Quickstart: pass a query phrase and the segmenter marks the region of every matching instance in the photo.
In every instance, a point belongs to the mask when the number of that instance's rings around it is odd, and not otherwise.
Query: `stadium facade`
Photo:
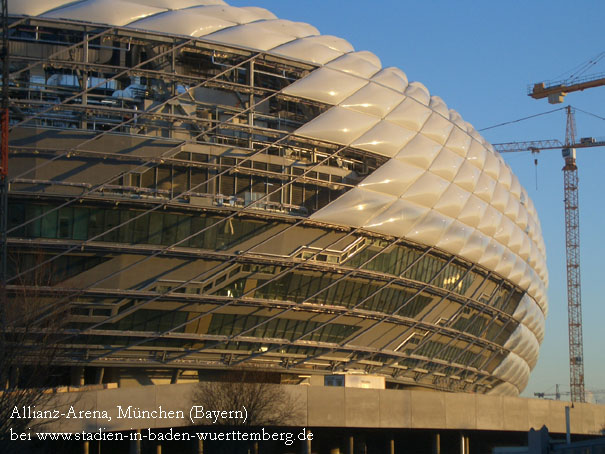
[[[10,188],[10,297],[30,298],[45,308],[42,319],[59,318],[65,335],[59,361],[67,368],[84,368],[84,382],[136,380],[151,383],[192,379],[217,370],[252,367],[275,372],[281,383],[297,383],[311,376],[356,373],[384,376],[388,387],[420,387],[451,391],[519,395],[537,361],[547,311],[545,251],[538,218],[531,200],[503,159],[460,115],[397,68],[383,68],[375,54],[354,50],[346,40],[321,34],[311,25],[278,19],[262,7],[231,7],[219,0],[89,0],[76,2],[9,0],[11,73]]]

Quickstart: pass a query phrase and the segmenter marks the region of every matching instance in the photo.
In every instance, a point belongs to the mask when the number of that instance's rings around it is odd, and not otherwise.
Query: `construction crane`
[[[554,393],[540,392],[535,392],[534,395],[535,397],[542,398],[555,397],[555,400],[560,400],[562,395],[570,395],[571,393],[570,391],[562,392],[560,390],[560,385],[556,383],[556,390]],[[592,394],[595,395],[605,394],[605,390],[588,390],[586,391]]]
[[[528,96],[537,99],[547,98],[550,104],[563,103],[565,96],[569,93],[605,85],[605,73],[583,76],[581,75],[605,57],[605,52],[602,52],[595,57],[580,65],[575,74],[568,77],[567,79],[554,81],[547,81],[536,83],[528,87]]]
[[[534,153],[548,149],[561,149],[565,164],[563,168],[564,180],[564,192],[565,214],[567,281],[568,312],[569,324],[570,381],[571,397],[572,402],[585,402],[583,347],[581,301],[579,207],[578,200],[578,169],[576,163],[576,148],[583,148],[605,146],[605,142],[595,140],[591,138],[582,138],[578,144],[575,138],[576,132],[574,110],[570,105],[566,108],[567,117],[565,143],[554,140],[503,143],[494,145],[495,149],[502,153],[507,152],[530,151]]]
[[[605,74],[598,74],[600,75],[587,76],[583,78],[575,78],[570,80],[566,80],[543,82],[536,83],[529,87],[528,94],[532,98],[537,99],[548,98],[549,104],[556,104],[564,102],[564,98],[568,93],[601,86],[605,85]]]

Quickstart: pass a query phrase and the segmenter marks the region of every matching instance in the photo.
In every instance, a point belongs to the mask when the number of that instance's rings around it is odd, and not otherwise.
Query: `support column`
[[[82,91],[81,102],[85,106],[88,102],[88,94],[86,91],[88,87],[88,73],[85,69],[82,73],[82,82],[81,87]],[[88,63],[89,57],[89,51],[88,34],[84,32],[83,39],[84,37],[82,59],[85,64]],[[81,124],[82,129],[87,129],[87,122],[85,118]],[[86,113],[81,114],[85,117]]]
[[[74,386],[83,386],[85,383],[84,372],[84,368],[82,367],[72,367],[71,370],[71,385]]]
[[[302,443],[301,448],[301,454],[311,454],[312,452],[311,440],[309,440],[306,436],[305,439]]]
[[[348,437],[347,442],[347,454],[354,454],[354,438],[352,435]]]
[[[104,375],[104,367],[98,367],[96,370],[95,383],[98,384],[102,384]]]
[[[469,454],[469,437],[462,433],[460,435],[460,454]]]
[[[356,449],[357,454],[367,454],[367,446],[366,441],[364,437],[361,437],[360,439],[359,437],[356,443],[357,446]]]
[[[174,369],[172,372],[171,380],[171,384],[177,384],[178,382],[178,378],[180,374],[180,369]]]
[[[156,454],[162,454],[162,448],[161,444],[157,444],[159,445],[156,445]]]
[[[249,138],[250,146],[252,146],[252,140],[254,121],[254,109],[251,107],[255,104],[255,99],[253,89],[255,82],[255,67],[254,60],[249,62],[248,75],[248,80],[250,88],[250,92],[248,102],[248,108],[250,109],[248,112],[248,118],[247,120],[249,128]]]
[[[340,454],[340,449],[339,447],[335,447],[330,450],[330,454]]]
[[[130,448],[129,450],[130,454],[141,454],[141,431],[142,430],[138,429],[132,434],[132,437],[130,443]]]
[[[89,454],[90,441],[84,441],[83,444],[83,454]]]
[[[439,433],[435,433],[433,437],[433,445],[432,454],[441,454],[440,443],[440,435]]]
[[[199,439],[198,438],[197,445],[197,454],[204,454],[204,449],[203,440]]]
[[[395,437],[391,436],[388,442],[388,448],[387,452],[390,454],[395,454],[395,445],[394,438]]]

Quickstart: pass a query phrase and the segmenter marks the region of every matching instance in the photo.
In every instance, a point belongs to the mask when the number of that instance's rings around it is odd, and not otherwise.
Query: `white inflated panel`
[[[516,255],[515,251],[511,250],[515,255],[515,262],[511,271],[508,278],[514,282],[520,282],[523,275],[526,271],[527,266],[525,262],[517,255]]]
[[[534,333],[539,342],[542,342],[544,336],[545,322],[545,318],[542,311],[534,300],[525,293],[513,314],[513,318],[514,318],[525,326]]]
[[[322,65],[344,54],[340,51],[336,50],[313,39],[315,37],[306,37],[284,44],[273,49],[271,53],[295,59],[312,63]]]
[[[396,155],[417,133],[388,122],[380,122],[375,126],[353,142],[351,146],[375,153],[383,156],[392,157]]]
[[[476,186],[478,181],[481,174],[480,170],[478,169],[469,162],[465,161],[461,166],[456,176],[453,181],[462,188],[469,192],[473,192]]]
[[[386,116],[386,120],[412,130],[419,131],[431,115],[431,110],[427,107],[412,98],[407,98],[395,108],[394,108],[392,112]]]
[[[454,127],[451,132],[445,145],[449,149],[453,151],[463,158],[467,156],[472,140],[468,134],[458,127]]]
[[[485,210],[478,223],[476,227],[485,234],[490,237],[494,237],[495,239],[499,241],[495,236],[501,223],[503,215],[495,209],[490,205],[487,205]],[[504,243],[500,241],[503,245]]]
[[[485,144],[485,140],[475,129],[471,123],[465,122],[467,127],[466,128],[467,132],[473,139],[477,140],[480,144]]]
[[[531,369],[536,365],[539,353],[539,343],[534,334],[526,327],[520,323],[503,346],[506,349],[510,350],[525,360]]]
[[[365,78],[369,78],[376,74],[381,68],[380,60],[372,54],[368,52],[350,52],[328,63],[327,66],[354,75]]]
[[[366,223],[366,228],[370,229],[377,232],[398,237],[404,237],[413,229],[414,225],[424,218],[430,210],[428,208],[400,199],[386,209]]]
[[[340,107],[334,107],[303,126],[294,132],[297,135],[344,145],[348,145],[368,131],[380,121],[378,118]]]
[[[486,152],[486,158],[485,163],[483,168],[483,172],[488,175],[495,180],[499,179],[500,170],[501,166],[500,167],[500,162],[492,152]]]
[[[368,176],[358,185],[358,187],[392,195],[398,197],[402,195],[419,177],[425,173],[424,169],[396,160],[390,160]]]
[[[520,198],[521,186],[518,179],[513,173],[511,176],[511,183],[510,192],[518,199]]]
[[[214,6],[207,6],[188,8],[186,12],[197,13],[201,13],[207,16],[218,18],[218,19],[239,24],[244,24],[260,20],[268,19],[267,14],[258,14],[260,13],[259,9],[251,9],[241,8],[224,5],[218,5]]]
[[[528,213],[525,207],[521,206],[518,213],[517,217],[515,221],[518,226],[523,230],[527,228],[529,217]],[[509,197],[512,198],[512,196]]]
[[[425,244],[436,244],[443,236],[445,231],[450,227],[454,220],[435,210],[430,210],[425,217],[415,224],[413,228],[406,234],[406,237],[415,241]]]
[[[431,208],[439,200],[441,196],[446,190],[451,183],[444,179],[430,172],[425,172],[422,176],[415,181],[404,193],[400,198]]]
[[[123,26],[142,18],[166,11],[167,10],[119,0],[86,0],[88,1],[79,2],[42,14],[42,17],[67,19],[71,20],[88,21],[94,18],[94,22],[114,25]]]
[[[316,29],[307,29],[301,24],[279,19],[277,20],[269,20],[240,25],[216,32],[205,37],[207,39],[226,44],[262,50],[268,50],[279,46],[300,37],[317,34]]]
[[[465,133],[466,133],[467,129],[466,122],[464,121],[459,113],[453,109],[449,109],[449,117],[453,124],[454,123],[460,129]]]
[[[529,377],[530,369],[527,363],[520,357],[512,352],[507,355],[499,366],[491,373],[498,378],[511,384],[517,387],[519,391],[523,390],[527,384]]]
[[[495,267],[495,271],[505,278],[508,279],[516,261],[515,256],[509,249],[503,246],[504,250],[501,256],[497,266]]]
[[[491,177],[485,173],[482,173],[480,177],[474,190],[474,194],[478,197],[487,202],[490,203],[492,199],[495,189],[496,185],[496,181]]]
[[[450,121],[437,112],[433,112],[422,128],[420,132],[427,137],[443,145],[445,144],[454,126]]]
[[[455,184],[450,184],[439,200],[435,203],[434,208],[444,214],[453,218],[457,218],[463,209],[471,195],[469,192],[465,191]]]
[[[465,245],[460,252],[460,255],[470,260],[470,261],[477,262],[482,256],[490,243],[490,239],[481,232],[475,229],[474,229],[469,236],[467,241]]]
[[[442,149],[441,145],[431,140],[420,134],[417,134],[413,139],[409,141],[407,145],[396,155],[396,159],[398,159],[423,168],[429,168],[432,163]]]
[[[190,13],[186,10],[176,10],[156,15],[131,23],[131,27],[149,30],[197,37],[201,37],[219,30],[237,25],[234,23],[222,20],[212,17],[208,17],[195,13]]]
[[[483,170],[485,164],[487,152],[484,146],[482,146],[478,141],[471,140],[468,148],[468,152],[465,158],[472,164],[480,170]]]
[[[454,220],[436,244],[436,246],[453,254],[459,255],[463,248],[467,243],[474,229],[458,221]]]
[[[502,212],[506,208],[510,196],[508,191],[502,184],[498,182],[495,187],[494,192],[490,201],[490,204],[499,211]],[[524,227],[519,226],[523,229]]]
[[[289,95],[314,100],[333,105],[340,103],[350,96],[355,93],[368,83],[367,80],[336,70],[324,67],[312,72],[307,76],[293,83],[284,89],[283,93]]]
[[[508,190],[510,189],[512,182],[512,171],[510,167],[509,167],[506,163],[501,171],[498,181],[501,184]]]
[[[443,148],[432,163],[429,169],[432,173],[436,174],[449,181],[453,181],[454,177],[458,172],[464,160],[459,156],[447,148]]]
[[[470,195],[467,201],[458,218],[462,222],[472,227],[476,228],[479,224],[488,206],[485,202],[473,195]]]
[[[415,81],[410,83],[406,89],[405,94],[410,97],[418,101],[424,105],[428,106],[430,102],[430,95],[428,89],[420,82]]]
[[[406,75],[403,71],[398,68],[393,67],[389,67],[383,69],[376,74],[372,77],[372,81],[376,82],[386,87],[394,90],[399,93],[403,94],[408,85],[408,80]]]
[[[489,269],[496,270],[498,267],[505,251],[505,248],[500,243],[493,239],[490,239],[490,241],[482,256],[479,260],[478,263],[484,266]]]
[[[405,99],[404,95],[398,93],[388,88],[382,86],[374,82],[370,82],[354,94],[340,103],[341,106],[367,114],[376,116],[383,119],[391,110]]]
[[[490,209],[499,214],[500,222],[494,234],[492,234],[496,240],[498,240],[501,244],[506,245],[510,248],[510,239],[514,232],[516,227],[514,223],[504,216],[497,212],[494,208],[490,207]]]
[[[43,3],[39,0],[8,0],[7,6],[9,15],[19,15],[36,16],[52,10],[60,6],[71,3],[65,0],[45,0]]]
[[[311,215],[311,219],[334,224],[357,227],[361,227],[389,205],[396,201],[396,197],[360,188],[353,188],[331,203]]]
[[[251,6],[246,6],[244,7],[240,7],[240,9],[246,10],[251,12],[259,17],[259,18],[271,20],[269,19],[277,19],[277,17],[271,12],[264,8]]]
[[[353,46],[347,41],[342,38],[334,36],[328,35],[318,35],[305,38],[311,41],[319,43],[328,47],[336,51],[338,51],[344,54],[345,53],[353,52],[354,50]]]
[[[433,111],[438,113],[445,118],[448,122],[454,124],[450,121],[449,110],[443,99],[438,96],[432,95],[430,101],[429,106]]]

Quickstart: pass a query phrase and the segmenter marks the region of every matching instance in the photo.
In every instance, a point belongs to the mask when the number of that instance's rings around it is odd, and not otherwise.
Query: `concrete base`
[[[546,425],[551,433],[566,433],[565,408],[569,403],[558,401],[469,394],[459,394],[423,391],[361,389],[337,387],[274,385],[284,387],[298,402],[301,408],[300,417],[290,424],[299,427],[318,427],[455,430],[460,431],[507,431],[526,432]],[[97,410],[90,418],[64,419],[53,421],[46,427],[67,431],[95,430],[116,431],[156,428],[181,427],[190,425],[189,414],[191,407],[196,404],[191,399],[197,384],[176,384],[172,385],[155,385],[132,388],[106,389],[84,392],[55,394],[48,405],[50,409],[68,409],[73,406],[75,411]],[[599,435],[605,426],[605,405],[576,404],[570,410],[571,434]],[[129,407],[156,413],[142,413],[142,418],[120,418],[120,413],[126,411]],[[350,441],[343,439],[343,446],[349,451]],[[170,411],[175,412],[172,417],[163,417]],[[173,417],[179,410],[182,418]],[[438,446],[434,452],[439,453]]]

